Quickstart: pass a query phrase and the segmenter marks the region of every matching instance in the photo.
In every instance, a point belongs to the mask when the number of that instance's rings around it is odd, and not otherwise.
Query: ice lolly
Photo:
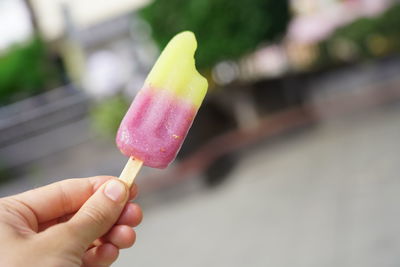
[[[121,123],[117,134],[116,141],[118,147],[122,153],[150,167],[159,168],[165,168],[174,160],[189,130],[206,93],[208,86],[207,80],[199,74],[195,67],[194,55],[197,45],[195,36],[192,32],[186,31],[175,36],[168,44],[150,72],[142,88],[135,98]]]

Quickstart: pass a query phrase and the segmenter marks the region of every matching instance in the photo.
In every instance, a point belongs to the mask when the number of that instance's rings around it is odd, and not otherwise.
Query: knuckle
[[[72,212],[73,210],[73,204],[72,206],[73,201],[71,198],[71,197],[66,191],[64,186],[61,185],[63,184],[55,184],[57,185],[56,189],[60,198],[60,207],[62,207],[63,213],[64,214],[68,214]],[[70,183],[72,180],[70,179],[66,181],[66,183]]]
[[[101,226],[106,222],[108,221],[107,211],[106,213],[106,211],[94,206],[90,206],[83,210],[82,211],[84,215],[96,225]]]

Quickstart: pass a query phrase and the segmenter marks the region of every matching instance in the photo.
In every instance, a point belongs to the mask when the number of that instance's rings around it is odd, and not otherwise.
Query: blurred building
[[[125,14],[127,14],[136,9],[142,6],[148,2],[148,0],[126,0],[104,1],[87,0],[83,1],[75,0],[30,0],[37,15],[40,27],[44,35],[51,40],[58,38],[64,34],[64,23],[63,18],[61,15],[61,6],[68,6],[72,16],[78,28],[83,29]]]
[[[337,28],[363,16],[374,16],[384,11],[394,0],[338,0],[291,0],[292,6],[295,16],[289,27],[288,36],[289,39],[297,43],[308,44],[314,43],[322,40],[327,37]]]
[[[0,27],[0,51],[5,49],[11,45],[15,43],[22,42],[26,40],[31,36],[32,32],[32,27],[29,18],[29,14],[27,9],[22,0],[2,0],[0,3],[0,16],[1,20]]]
[[[61,54],[67,69],[69,78],[94,96],[99,97],[109,96],[122,89],[129,88],[128,92],[135,92],[135,88],[142,82],[149,66],[158,52],[150,41],[150,28],[143,22],[133,17],[133,12],[150,1],[146,0],[132,0],[104,1],[100,3],[96,1],[80,1],[70,0],[66,1],[30,0],[5,0],[0,2],[0,16],[2,20],[0,27],[0,33],[2,37],[0,41],[0,51],[16,43],[20,43],[30,39],[36,30],[48,44],[53,54]]]

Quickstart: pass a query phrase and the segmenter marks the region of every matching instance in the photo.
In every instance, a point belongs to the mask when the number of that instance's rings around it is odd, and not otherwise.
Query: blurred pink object
[[[393,2],[389,0],[348,0],[343,2],[339,2],[327,5],[322,9],[318,10],[312,14],[296,16],[289,26],[288,34],[287,36],[290,41],[307,44],[311,44],[322,40],[326,38],[337,28],[351,22],[360,17],[367,16],[374,16],[382,12]]]

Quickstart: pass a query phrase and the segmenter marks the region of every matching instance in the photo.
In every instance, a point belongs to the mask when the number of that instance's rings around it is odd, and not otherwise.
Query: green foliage
[[[384,33],[393,34],[398,34],[400,30],[399,29],[398,25],[400,25],[400,4],[396,4],[381,15],[378,20],[379,24],[378,23],[379,30],[386,32]]]
[[[128,109],[129,103],[122,96],[118,95],[108,99],[102,102],[97,104],[91,111],[91,115],[93,123],[94,128],[104,136],[107,137],[113,137],[115,136],[123,117]]]
[[[54,83],[58,78],[56,70],[46,58],[46,54],[44,45],[39,39],[35,39],[26,44],[17,46],[16,46],[7,51],[4,55],[0,55],[0,104],[4,104],[30,96],[41,92],[47,89],[47,85],[52,82]]]
[[[153,37],[162,49],[172,37],[177,33],[184,30],[190,30],[194,32],[198,38],[199,46],[197,53],[197,65],[201,68],[206,68],[211,67],[220,60],[236,59],[253,50],[261,43],[267,41],[272,41],[281,36],[285,31],[290,17],[288,0],[253,0],[239,1],[231,0],[155,0],[151,5],[142,10],[141,14],[150,24],[153,30]]]
[[[345,53],[349,54],[346,49],[353,54],[349,57],[351,60],[370,59],[388,55],[400,52],[400,21],[400,4],[396,4],[380,15],[376,17],[368,18],[361,18],[341,28],[337,29],[332,36],[320,44],[320,49],[321,55],[319,59],[318,65],[326,65],[338,63],[345,61],[341,54]]]

